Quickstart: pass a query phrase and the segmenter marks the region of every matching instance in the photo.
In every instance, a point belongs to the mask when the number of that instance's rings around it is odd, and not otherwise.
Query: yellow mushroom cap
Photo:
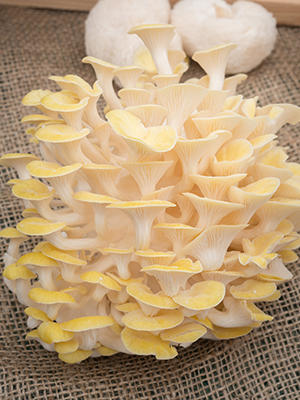
[[[196,323],[191,322],[189,323],[185,323],[171,329],[166,330],[161,333],[160,336],[163,340],[165,340],[177,343],[191,343],[196,341],[204,335],[208,331],[202,324]]]
[[[81,275],[80,277],[82,281],[94,284],[98,284],[110,290],[120,291],[121,290],[121,286],[113,279],[106,275],[97,271],[90,271]]]
[[[129,328],[125,327],[122,332],[121,337],[124,344],[127,350],[134,354],[141,355],[155,355],[157,359],[171,359],[176,357],[177,353],[176,349],[168,344],[170,342],[164,341],[159,337],[154,335],[148,332],[136,331]]]
[[[240,285],[236,286],[231,286],[230,291],[233,297],[238,299],[253,300],[257,300],[266,298],[270,296],[275,293],[277,288],[275,283],[269,282],[263,282],[252,279],[249,279]]]
[[[7,239],[22,238],[25,240],[26,240],[30,239],[25,235],[18,231],[17,229],[10,227],[11,228],[6,228],[1,231],[0,232],[0,237],[7,238]]]
[[[58,342],[54,344],[54,350],[60,354],[64,354],[64,355],[75,352],[78,348],[79,346],[79,342],[74,338],[64,342]]]
[[[32,160],[39,160],[39,157],[26,153],[9,153],[11,154],[6,154],[1,157],[0,160],[0,165],[8,167],[14,166],[14,163],[19,160],[24,160],[28,162]]]
[[[48,344],[50,344],[58,342],[63,342],[68,341],[73,338],[74,334],[75,333],[63,331],[58,323],[54,322],[42,322],[42,324],[38,327],[37,331],[39,336],[42,341]]]
[[[62,222],[63,223],[54,223],[51,221],[42,218],[38,218],[34,217],[32,218],[28,218],[23,220],[17,224],[17,230],[24,234],[31,236],[34,235],[47,235],[58,231],[66,227],[66,223]]]
[[[67,264],[80,265],[86,265],[87,263],[86,261],[81,259],[77,258],[77,253],[76,251],[66,250],[61,250],[49,243],[44,243],[41,250],[44,255],[57,261],[60,261]]]
[[[42,304],[55,304],[62,303],[60,304],[66,303],[66,304],[70,303],[74,303],[76,302],[74,298],[70,295],[69,294],[62,291],[51,291],[41,288],[34,288],[29,291],[28,296],[29,298],[37,303]]]
[[[116,199],[109,196],[92,193],[91,192],[81,191],[82,192],[77,192],[74,196],[75,199],[80,201],[92,203],[107,204],[109,204],[118,202],[120,201]]]
[[[74,164],[61,167],[59,164],[42,161],[33,161],[28,164],[27,167],[28,172],[33,176],[39,178],[50,178],[54,177],[63,176],[71,173],[76,171],[81,168],[83,164],[79,163]]]
[[[70,332],[80,332],[95,329],[107,327],[113,325],[115,321],[112,317],[106,316],[87,316],[85,317],[81,317],[77,318],[64,322],[61,323],[60,326],[62,330]]]
[[[71,353],[65,354],[59,354],[59,359],[68,364],[71,364],[78,363],[86,359],[92,355],[92,351],[91,350],[87,350],[77,349],[77,350]]]
[[[44,267],[58,267],[59,265],[55,260],[46,256],[40,251],[36,252],[28,253],[19,258],[17,262],[17,265],[32,265]]]
[[[111,349],[105,346],[101,346],[96,349],[98,353],[102,355],[103,356],[111,356],[118,353],[119,352],[113,349]]]
[[[62,124],[58,124],[54,125],[48,125],[43,127],[36,132],[35,137],[39,140],[43,142],[60,143],[69,142],[81,139],[85,137],[90,133],[89,129],[85,128],[78,132],[76,129],[68,125]]]
[[[199,282],[195,284],[188,290],[184,291],[180,291],[173,299],[176,303],[186,308],[194,310],[203,310],[208,309],[214,307],[220,303],[223,299],[225,295],[225,286],[221,282],[213,281],[205,281],[203,282]]]
[[[141,124],[141,120],[128,111],[122,110],[113,110],[106,114],[108,121],[116,133],[126,139],[139,142],[150,148],[152,150],[156,152],[165,152],[170,150],[175,146],[177,138],[177,134],[174,128],[166,125],[146,128]]]
[[[214,326],[214,328],[212,331],[212,333],[216,338],[221,339],[231,339],[246,335],[247,334],[254,328],[250,327],[241,327],[229,328],[225,328]]]
[[[79,110],[85,107],[88,103],[88,99],[87,97],[79,101],[75,97],[69,93],[55,92],[57,93],[52,93],[45,96],[41,99],[41,104],[46,108],[52,111],[64,111],[66,112]]]
[[[36,308],[32,307],[28,307],[24,310],[26,314],[27,315],[35,319],[40,320],[44,322],[50,322],[50,320],[45,312]]]
[[[115,305],[115,307],[118,311],[125,312],[130,312],[135,311],[140,309],[140,307],[138,303],[134,303],[131,302],[127,303]]]
[[[180,311],[176,310],[161,310],[154,316],[146,316],[142,310],[136,310],[131,312],[127,314],[122,318],[122,322],[128,327],[137,331],[148,331],[146,332],[158,331],[172,328],[178,325],[183,321],[184,317]]]
[[[30,92],[23,98],[22,103],[23,105],[28,106],[35,106],[41,104],[41,100],[43,97],[52,93],[50,90],[43,90],[39,89],[37,90],[33,90]]]
[[[178,308],[178,304],[177,304],[169,297],[162,295],[161,293],[157,294],[153,294],[148,286],[144,285],[140,283],[131,283],[126,289],[128,294],[140,302],[148,305],[162,309],[173,309]]]
[[[150,265],[158,264],[161,265],[167,265],[174,259],[176,255],[175,253],[170,251],[166,252],[157,252],[153,250],[149,249],[147,250],[139,250],[135,252],[135,254],[143,259]]]
[[[48,116],[41,114],[31,114],[33,115],[28,115],[22,118],[21,121],[23,123],[27,123],[31,124],[38,125],[45,122],[52,121],[52,118]]]
[[[32,279],[36,278],[36,276],[33,272],[23,265],[16,265],[16,263],[14,263],[9,265],[4,269],[3,274],[4,278],[11,280],[24,279]]]
[[[28,200],[38,201],[40,200],[47,199],[53,196],[55,192],[54,190],[50,191],[49,190],[47,186],[41,182],[35,179],[28,179],[15,184],[12,189],[13,194],[17,197],[20,198]]]

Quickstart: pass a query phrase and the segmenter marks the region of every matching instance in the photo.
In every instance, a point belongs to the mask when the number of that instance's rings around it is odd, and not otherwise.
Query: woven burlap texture
[[[281,285],[282,295],[281,300],[264,305],[263,310],[275,317],[272,322],[264,324],[246,336],[235,340],[223,341],[200,340],[189,348],[179,350],[178,358],[167,361],[159,361],[151,357],[141,357],[118,354],[114,356],[87,360],[77,365],[64,365],[54,353],[47,352],[38,343],[25,340],[25,336],[28,331],[24,309],[4,284],[1,275],[0,311],[0,399],[10,400],[37,399],[61,400],[112,399],[144,399],[167,400],[171,399],[246,400],[273,399],[279,400],[300,399],[300,360],[299,325],[300,273],[298,265],[290,263],[289,267],[294,276],[293,280]],[[38,153],[35,145],[29,143],[21,118],[33,111],[21,106],[21,99],[32,89],[58,89],[47,78],[52,75],[77,74],[92,84],[95,78],[92,68],[80,62],[85,55],[84,42],[84,23],[87,13],[30,9],[0,6],[1,92],[0,145],[1,153],[16,152]],[[300,105],[299,67],[300,63],[300,28],[280,27],[275,51],[261,65],[250,73],[248,79],[239,89],[245,97],[259,96],[261,105],[286,102]],[[12,170],[2,168],[0,172],[1,208],[1,228],[15,225],[21,218],[22,202],[14,199],[5,181],[16,176]],[[287,125],[279,133],[280,144],[289,146],[290,161],[299,161],[299,127]],[[186,77],[199,76],[204,73],[193,62]],[[1,247],[1,260],[6,247],[5,240]],[[33,239],[24,249],[31,249]]]

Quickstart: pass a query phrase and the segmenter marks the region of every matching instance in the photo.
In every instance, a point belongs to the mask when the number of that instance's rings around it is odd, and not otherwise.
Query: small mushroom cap
[[[48,322],[52,321],[50,320],[45,312],[36,308],[32,307],[28,307],[24,310],[26,314],[27,315],[35,319],[40,320],[44,322]]]
[[[230,292],[234,298],[238,299],[253,300],[257,300],[266,298],[270,296],[276,292],[277,287],[275,283],[267,282],[263,282],[252,279],[249,279],[240,285],[236,286],[231,286]]]
[[[168,252],[157,252],[153,250],[149,249],[147,250],[139,250],[135,252],[135,254],[143,259],[151,265],[157,264],[162,265],[167,265],[175,258],[176,254],[170,251]]]
[[[81,259],[77,258],[77,252],[75,251],[67,250],[69,251],[63,250],[61,250],[49,243],[44,243],[41,250],[44,255],[57,261],[60,261],[67,264],[80,265],[86,265],[87,263],[86,261]]]
[[[142,277],[139,278],[123,279],[118,276],[115,275],[115,274],[108,272],[107,275],[114,279],[116,281],[122,286],[128,286],[129,284],[136,283],[141,283],[143,279]]]
[[[33,90],[30,92],[23,98],[22,103],[23,105],[28,106],[35,106],[41,104],[41,99],[47,95],[51,94],[53,93],[49,90],[43,90],[39,89],[37,90]]]
[[[24,240],[28,240],[29,238],[25,235],[18,231],[17,229],[10,227],[11,228],[6,228],[1,231],[0,232],[0,237],[6,238],[9,239],[20,238],[24,238]]]
[[[60,326],[62,330],[70,332],[76,332],[89,331],[87,330],[102,328],[107,327],[113,325],[115,321],[112,317],[106,316],[88,316],[84,317],[77,318],[61,323]]]
[[[36,235],[47,235],[60,230],[66,227],[66,223],[62,222],[63,223],[54,223],[51,221],[41,218],[34,217],[32,218],[28,218],[23,220],[17,224],[17,230],[24,234],[31,236]]]
[[[59,359],[66,363],[71,364],[79,363],[80,362],[86,359],[92,355],[92,351],[91,350],[87,350],[77,349],[77,350],[71,353],[65,354],[59,354]]]
[[[180,311],[176,310],[161,310],[154,316],[146,316],[142,310],[137,310],[131,312],[127,314],[122,318],[122,322],[128,327],[135,330],[140,331],[149,331],[147,332],[163,330],[173,328],[178,325],[182,323],[184,317]]]
[[[56,260],[53,259],[46,256],[40,251],[38,252],[34,252],[28,253],[20,257],[17,262],[17,265],[32,265],[44,267],[58,267],[59,265]]]
[[[68,341],[72,339],[74,335],[72,332],[67,332],[63,331],[58,323],[54,322],[42,322],[42,324],[38,327],[37,331],[39,336],[42,341],[48,344],[50,344],[58,342],[63,342]]]
[[[63,342],[58,342],[54,344],[54,350],[60,354],[67,354],[75,352],[78,349],[79,343],[74,337],[73,339]]]
[[[69,91],[64,93],[62,92],[52,93],[47,95],[41,99],[41,104],[46,108],[52,111],[65,112],[76,111],[81,109],[85,107],[88,103],[88,97],[84,98],[78,102],[76,93],[71,95]]]
[[[74,164],[61,167],[59,164],[42,161],[33,161],[28,164],[27,167],[28,172],[33,176],[39,178],[49,178],[67,175],[71,173],[76,171],[81,168],[83,164],[79,163]]]
[[[171,150],[175,146],[177,138],[177,134],[174,128],[166,125],[146,128],[143,127],[140,119],[129,112],[124,110],[113,110],[106,114],[108,121],[116,133],[123,137],[123,138],[133,140],[141,143],[156,152],[165,152]]]
[[[194,310],[203,310],[208,309],[214,307],[220,303],[223,299],[225,295],[225,286],[221,282],[213,281],[205,281],[203,282],[199,282],[195,284],[188,290],[184,291],[180,291],[173,299],[176,303],[186,308]]]
[[[121,337],[124,344],[127,350],[134,354],[141,355],[155,355],[157,359],[171,359],[177,356],[177,352],[175,348],[169,345],[169,342],[163,340],[159,337],[147,332],[136,331],[129,328],[125,327],[122,332]]]
[[[34,288],[29,291],[28,296],[29,298],[37,303],[42,304],[61,304],[65,303],[67,304],[76,302],[74,298],[70,295],[69,294],[62,291],[51,291],[41,288]]]
[[[115,307],[118,311],[125,312],[130,312],[135,311],[140,309],[140,307],[138,303],[135,303],[129,302],[127,303],[115,305]]]
[[[57,124],[55,125],[48,125],[43,127],[36,132],[35,137],[39,140],[43,142],[60,143],[69,142],[81,139],[85,137],[89,134],[90,130],[86,128],[78,131],[74,128],[68,125],[62,124]]]
[[[119,291],[121,290],[121,286],[113,279],[106,275],[97,271],[90,271],[81,275],[80,277],[82,281],[94,284],[98,284],[110,290]]]
[[[26,208],[22,213],[22,217],[25,218],[40,217],[40,215],[37,210],[38,209],[32,208]]]
[[[23,123],[27,123],[36,125],[36,126],[40,124],[45,122],[52,121],[52,118],[48,116],[41,114],[31,114],[33,115],[28,115],[22,118],[21,121]]]
[[[121,249],[109,247],[105,248],[98,249],[100,250],[102,254],[106,255],[107,254],[130,254],[134,252],[134,248],[133,247],[129,249]]]
[[[111,356],[118,353],[119,352],[113,349],[111,349],[105,346],[101,346],[96,349],[99,354],[103,356]]]
[[[140,283],[131,283],[126,289],[128,294],[140,302],[148,305],[162,309],[173,309],[178,308],[178,304],[175,303],[170,297],[164,296],[161,292],[157,294],[153,294],[148,286],[144,285]]]
[[[216,338],[221,339],[231,339],[243,336],[249,333],[253,328],[249,326],[245,327],[225,328],[214,326],[214,330],[213,328],[212,333]]]
[[[12,186],[16,184],[17,183],[21,182],[21,179],[13,178],[15,179],[11,179],[5,183],[9,186]]]
[[[47,199],[53,196],[55,192],[54,190],[50,191],[46,185],[39,181],[35,179],[28,179],[15,184],[12,189],[12,193],[17,197],[23,199],[37,201]]]
[[[9,153],[11,154],[6,154],[1,157],[0,160],[0,165],[8,167],[13,167],[15,162],[18,160],[25,160],[28,162],[30,162],[32,160],[39,160],[39,157],[26,153]]]
[[[129,209],[139,208],[156,207],[173,207],[177,206],[173,203],[165,201],[159,200],[138,200],[138,201],[118,202],[108,205],[107,208]]]
[[[26,279],[35,279],[36,275],[30,270],[26,267],[22,265],[17,266],[16,263],[14,263],[9,265],[4,269],[3,273],[3,277],[9,280]]]
[[[189,323],[185,323],[171,329],[166,330],[161,333],[160,336],[163,340],[165,340],[177,343],[192,343],[196,341],[204,335],[208,331],[202,324],[196,323],[191,322]]]
[[[105,204],[109,204],[117,202],[119,202],[120,201],[116,199],[105,195],[102,195],[84,191],[80,191],[82,192],[77,192],[74,196],[75,199],[81,201],[90,203]]]

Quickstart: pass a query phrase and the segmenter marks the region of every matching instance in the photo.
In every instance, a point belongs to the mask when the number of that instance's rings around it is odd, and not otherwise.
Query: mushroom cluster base
[[[194,53],[193,58],[208,75],[179,83],[187,67],[183,51],[168,50],[175,28],[170,25],[144,25],[133,28],[129,33],[137,34],[147,47],[136,54],[133,65],[120,68],[92,57],[83,58],[83,62],[92,65],[98,78],[92,87],[77,75],[51,76],[61,91],[33,90],[23,98],[23,105],[36,107],[38,112],[23,118],[31,142],[38,144],[41,157],[29,154],[12,153],[1,156],[1,165],[16,168],[19,178],[8,181],[14,195],[24,201],[23,219],[16,226],[2,230],[0,235],[10,240],[4,259],[4,281],[25,307],[30,331],[26,338],[37,340],[48,350],[57,352],[60,359],[67,363],[77,363],[89,357],[109,356],[118,352],[140,355],[154,355],[158,360],[176,357],[178,346],[186,347],[201,338],[219,340],[243,336],[273,317],[261,311],[259,303],[276,300],[281,296],[277,286],[293,277],[285,265],[297,259],[295,251],[300,245],[300,165],[288,161],[286,150],[277,140],[277,132],[286,123],[295,124],[300,121],[300,108],[289,104],[274,104],[258,107],[258,98],[244,98],[236,93],[236,87],[247,77],[241,73],[225,79],[226,62],[234,43]],[[20,254],[18,247],[31,236],[38,236],[42,240],[30,253]],[[97,111],[97,102],[101,95],[107,101],[104,120]],[[111,83],[116,76],[124,87],[116,94]]]

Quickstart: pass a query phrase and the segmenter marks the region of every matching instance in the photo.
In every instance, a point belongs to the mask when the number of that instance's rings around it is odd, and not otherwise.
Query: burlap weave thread
[[[246,336],[235,340],[223,341],[211,341],[201,340],[189,348],[180,350],[178,358],[168,361],[158,361],[151,357],[120,355],[87,360],[77,365],[64,365],[54,353],[47,352],[37,342],[24,340],[28,331],[24,309],[4,284],[1,275],[0,301],[0,400],[66,400],[109,399],[132,400],[136,399],[173,400],[201,399],[214,400],[279,400],[300,399],[300,323],[299,319],[300,299],[300,267],[295,263],[288,266],[295,278],[281,286],[282,296],[278,302],[265,304],[262,309],[274,317],[272,322],[266,323]],[[40,88],[57,90],[55,84],[47,79],[51,75],[77,74],[92,84],[95,78],[92,68],[80,62],[85,55],[84,42],[84,23],[87,13],[56,11],[0,6],[0,91],[1,95],[0,136],[0,153],[27,152],[37,154],[36,145],[30,144],[21,119],[32,111],[21,106],[21,100],[30,90]],[[259,96],[261,105],[286,102],[300,105],[300,28],[280,27],[275,51],[262,65],[250,73],[248,79],[239,89],[245,97]],[[1,228],[15,225],[21,219],[22,203],[13,197],[6,181],[16,176],[12,170],[1,168],[0,173],[1,206],[0,211]],[[279,131],[279,140],[282,145],[289,146],[290,161],[299,161],[300,128],[288,125]],[[192,63],[186,78],[204,74],[198,66]],[[0,258],[1,260],[7,244],[2,241]],[[35,240],[31,240],[24,249],[29,250]]]

